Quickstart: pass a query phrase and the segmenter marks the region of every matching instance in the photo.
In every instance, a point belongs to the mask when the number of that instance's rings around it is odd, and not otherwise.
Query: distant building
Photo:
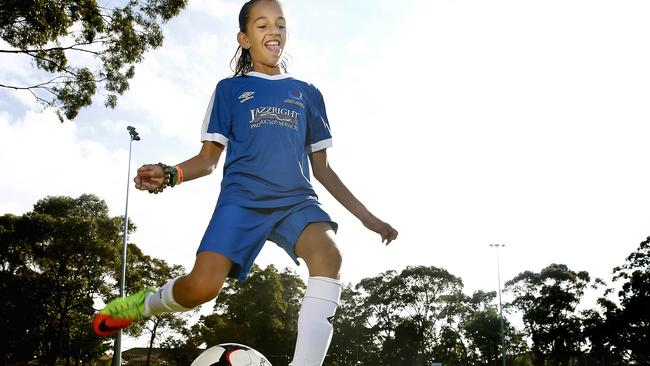
[[[122,352],[123,365],[136,366],[142,366],[146,364],[147,356],[149,349],[147,348],[132,348]],[[169,363],[163,358],[162,354],[165,349],[161,348],[151,348],[150,366],[161,366],[166,365]]]
[[[112,354],[109,354],[105,353],[92,360],[90,363],[91,366],[111,366],[112,362]]]

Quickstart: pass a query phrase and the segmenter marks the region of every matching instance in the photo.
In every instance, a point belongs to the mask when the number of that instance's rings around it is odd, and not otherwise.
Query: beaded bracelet
[[[159,162],[157,165],[162,168],[165,175],[163,182],[160,187],[153,189],[149,190],[148,189],[149,193],[157,194],[162,192],[167,186],[174,187],[178,183],[179,173],[176,167],[169,166],[165,164]]]

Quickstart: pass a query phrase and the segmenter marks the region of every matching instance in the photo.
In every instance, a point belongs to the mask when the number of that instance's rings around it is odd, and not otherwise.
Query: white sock
[[[310,277],[308,281],[306,292],[299,314],[298,323],[298,334],[294,356],[290,366],[321,366],[323,362],[330,343],[333,332],[332,321],[340,299],[341,289],[341,285],[338,280],[325,277]]]
[[[166,312],[182,312],[192,310],[177,303],[173,296],[173,286],[176,280],[175,278],[166,284],[157,291],[148,295],[145,299],[144,304],[145,306],[144,315],[148,317],[157,315]]]

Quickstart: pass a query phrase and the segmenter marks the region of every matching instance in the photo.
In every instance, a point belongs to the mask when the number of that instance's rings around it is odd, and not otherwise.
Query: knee
[[[333,278],[338,278],[342,263],[342,256],[340,251],[334,244],[323,248],[315,253],[307,264],[309,268],[311,276],[323,276]]]
[[[327,255],[328,261],[328,266],[333,270],[335,270],[337,275],[341,268],[342,262],[342,256],[340,251],[337,246],[332,246],[328,251]]]
[[[184,306],[193,308],[216,298],[222,289],[223,281],[215,281],[214,279],[192,273],[184,277],[182,289]]]

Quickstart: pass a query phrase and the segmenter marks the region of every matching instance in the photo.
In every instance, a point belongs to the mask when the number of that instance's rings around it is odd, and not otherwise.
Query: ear
[[[250,47],[250,42],[248,38],[245,33],[241,32],[238,32],[237,36],[237,40],[240,46],[244,49],[249,49]]]

